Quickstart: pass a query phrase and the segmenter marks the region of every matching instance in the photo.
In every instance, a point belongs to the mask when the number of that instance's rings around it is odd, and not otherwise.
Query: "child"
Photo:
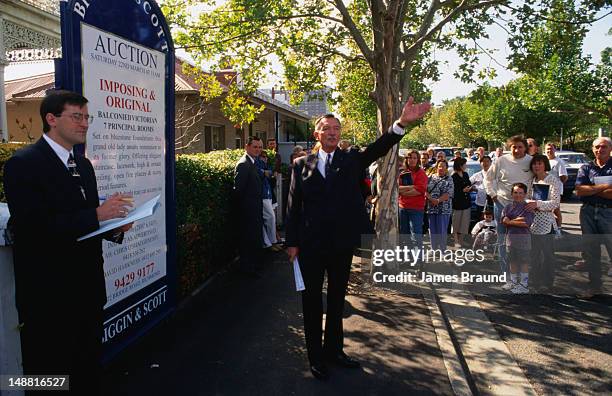
[[[489,246],[497,241],[497,235],[496,230],[497,224],[493,217],[493,213],[487,210],[483,212],[483,220],[479,221],[473,228],[471,233],[475,238],[473,246],[473,250],[476,250],[480,248],[488,249]]]
[[[528,263],[531,247],[531,238],[529,228],[533,222],[534,212],[527,210],[525,200],[527,189],[526,185],[522,183],[516,183],[512,185],[512,196],[513,202],[505,206],[502,211],[502,223],[507,227],[506,242],[510,266],[511,280],[510,286],[505,289],[510,289],[513,294],[524,294],[529,292],[528,285]],[[520,271],[520,280],[519,277],[519,269]]]

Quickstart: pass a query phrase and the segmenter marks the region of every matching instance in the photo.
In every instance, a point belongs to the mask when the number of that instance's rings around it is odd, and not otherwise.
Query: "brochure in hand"
[[[547,201],[549,196],[550,186],[551,185],[545,184],[533,184],[533,200]]]
[[[106,232],[138,220],[140,220],[153,215],[161,205],[159,202],[160,195],[157,196],[132,210],[128,216],[124,218],[120,218],[112,219],[100,222],[100,228],[95,231],[78,238],[77,241],[81,241]]]
[[[410,172],[406,172],[400,175],[401,183],[402,186],[412,185],[414,184],[412,178],[412,176]]]

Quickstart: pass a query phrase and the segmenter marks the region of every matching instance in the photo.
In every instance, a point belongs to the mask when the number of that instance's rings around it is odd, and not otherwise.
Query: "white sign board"
[[[86,153],[93,165],[96,173],[99,194],[102,199],[116,192],[133,193],[135,205],[139,205],[160,194],[160,207],[165,208],[165,114],[164,110],[165,94],[165,54],[88,25],[81,23],[82,45],[83,94],[88,100],[89,113],[95,118],[88,131]],[[152,216],[135,223],[134,228],[126,234],[123,244],[119,245],[109,242],[104,242],[104,267],[108,307],[131,295],[166,275],[166,237],[165,210],[159,210]]]

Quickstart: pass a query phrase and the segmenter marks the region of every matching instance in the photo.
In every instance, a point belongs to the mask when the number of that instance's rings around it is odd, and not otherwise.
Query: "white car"
[[[568,179],[564,184],[564,196],[571,196],[575,188],[575,184],[578,171],[582,165],[589,163],[590,159],[583,153],[571,151],[561,150],[556,152],[556,157],[564,160],[567,166]]]

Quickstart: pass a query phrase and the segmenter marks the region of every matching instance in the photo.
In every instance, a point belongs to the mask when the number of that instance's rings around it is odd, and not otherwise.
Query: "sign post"
[[[136,206],[160,194],[161,209],[153,216],[137,222],[120,245],[104,241],[104,267],[107,297],[103,338],[106,361],[153,326],[174,309],[176,303],[174,153],[174,51],[169,29],[157,4],[152,0],[72,0],[61,3],[62,58],[56,65],[56,87],[82,93],[89,100],[88,107],[95,120],[89,128],[86,147],[80,147],[95,167],[100,199],[117,192],[133,193]]]

